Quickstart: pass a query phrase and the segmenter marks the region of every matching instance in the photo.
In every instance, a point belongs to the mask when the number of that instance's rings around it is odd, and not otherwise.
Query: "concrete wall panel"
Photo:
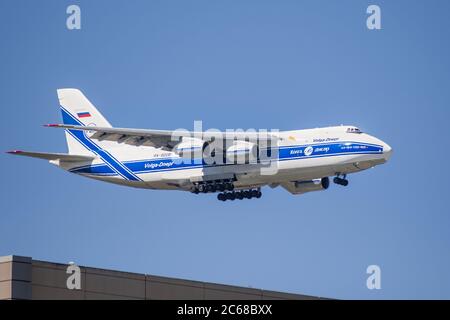
[[[12,288],[11,290],[12,282],[10,281],[0,281],[0,300],[4,300],[11,299],[11,298]]]
[[[88,300],[136,300],[136,298],[127,296],[113,295],[100,293],[86,292],[85,299]]]
[[[59,288],[67,288],[67,280],[70,275],[66,273],[66,267],[53,266],[49,265],[45,266],[41,265],[37,266],[33,264],[32,271],[32,284],[37,285],[49,286]],[[85,277],[85,273],[82,267],[81,270],[81,286],[82,288],[86,285]]]
[[[35,300],[83,300],[85,294],[84,290],[70,290],[66,288],[50,287],[38,285],[32,285],[32,299]]]
[[[0,263],[0,281],[12,280],[12,262],[2,262],[4,263]]]
[[[97,273],[93,273],[88,269],[86,273],[86,283],[85,287],[87,291],[108,294],[126,296],[135,298],[140,299],[145,299],[145,276],[135,277],[126,277],[124,273],[117,277],[112,273],[109,275],[103,271],[102,274]]]
[[[147,299],[156,300],[162,300],[181,299],[192,300],[196,299],[200,300],[204,298],[204,289],[200,287],[196,287],[183,285],[176,285],[167,283],[159,282],[147,281],[146,283]]]

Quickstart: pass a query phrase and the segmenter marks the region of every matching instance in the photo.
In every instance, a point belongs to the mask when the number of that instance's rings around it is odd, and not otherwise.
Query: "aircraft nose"
[[[387,160],[391,157],[392,153],[392,148],[387,143],[383,143],[383,154],[385,159]]]

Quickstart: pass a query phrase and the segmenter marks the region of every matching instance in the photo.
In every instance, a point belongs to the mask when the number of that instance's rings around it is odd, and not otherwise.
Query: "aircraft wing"
[[[63,128],[71,130],[81,130],[90,132],[92,134],[89,138],[102,141],[104,140],[135,145],[147,145],[157,147],[172,147],[179,142],[180,137],[189,137],[198,138],[205,141],[210,141],[213,139],[219,139],[242,140],[249,139],[252,141],[278,141],[280,138],[272,133],[250,132],[221,132],[217,131],[205,132],[195,132],[184,130],[163,130],[141,129],[119,128],[106,127],[86,126],[59,124],[50,124],[46,127],[52,127]]]
[[[58,160],[68,162],[87,161],[91,161],[95,159],[95,157],[78,155],[65,154],[61,153],[50,153],[36,152],[32,152],[17,150],[13,150],[15,151],[8,151],[9,154],[25,156],[43,159],[46,160]]]

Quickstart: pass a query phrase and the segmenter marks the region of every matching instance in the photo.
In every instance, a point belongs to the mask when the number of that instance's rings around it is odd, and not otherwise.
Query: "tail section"
[[[86,97],[84,95],[80,90],[76,89],[58,89],[57,92],[59,101],[61,106],[73,117],[79,122],[83,125],[94,125],[100,127],[112,127],[111,125]],[[69,119],[65,119],[63,114],[63,120],[65,121]],[[73,123],[68,123],[64,122],[64,124],[75,124]]]
[[[84,95],[79,89],[58,89],[57,91],[59,102],[61,106],[62,115],[64,124],[105,127],[112,127],[111,125],[95,107]],[[92,155],[92,152],[83,146],[70,132],[66,130],[66,137],[69,154],[86,155]]]

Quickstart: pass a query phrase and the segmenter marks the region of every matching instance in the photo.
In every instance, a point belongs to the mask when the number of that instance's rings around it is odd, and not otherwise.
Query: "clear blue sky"
[[[220,203],[214,195],[195,196],[188,193],[131,189],[99,182],[67,173],[39,160],[0,155],[2,175],[0,214],[0,255],[15,254],[46,260],[176,277],[339,298],[450,298],[450,213],[448,207],[449,186],[450,52],[450,1],[64,1],[0,1],[0,62],[1,150],[16,149],[67,152],[63,132],[41,127],[44,123],[60,122],[56,88],[79,87],[115,126],[164,129],[191,128],[194,120],[203,120],[205,128],[276,128],[283,130],[353,123],[390,144],[395,152],[388,164],[351,176],[349,188],[332,185],[328,191],[294,196],[281,189],[265,190],[261,199]],[[366,7],[374,2],[382,9],[382,31],[369,31],[366,27]],[[73,3],[81,6],[82,30],[69,32],[66,27],[66,7]],[[382,268],[382,290],[366,289],[366,268],[373,263]]]

